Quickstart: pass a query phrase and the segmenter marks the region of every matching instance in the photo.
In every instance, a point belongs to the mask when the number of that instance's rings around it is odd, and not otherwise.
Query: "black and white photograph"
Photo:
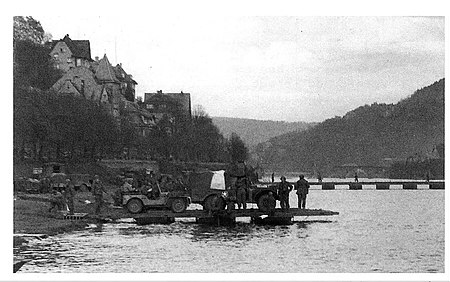
[[[4,240],[11,243],[4,251],[8,258],[2,261],[8,279],[16,281],[98,280],[203,281],[376,281],[444,281],[449,278],[445,234],[445,92],[446,18],[444,7],[427,10],[427,4],[371,10],[375,1],[362,11],[350,11],[351,1],[312,7],[263,1],[226,2],[186,1],[131,1],[27,2],[27,9],[19,9],[20,3],[1,22],[8,32],[3,38],[7,56],[6,104],[4,168],[5,190],[3,213],[12,217]],[[443,5],[444,1],[430,1],[429,5]]]

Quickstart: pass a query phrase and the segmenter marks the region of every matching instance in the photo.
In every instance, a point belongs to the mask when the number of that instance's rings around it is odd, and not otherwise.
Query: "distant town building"
[[[125,71],[121,63],[113,67],[105,54],[101,60],[98,56],[92,61],[89,40],[73,40],[67,35],[62,39],[53,41],[50,54],[54,61],[56,68],[64,71],[63,76],[52,86],[53,90],[60,94],[80,97],[102,104],[118,121],[123,117],[134,125],[141,135],[146,136],[157,123],[166,115],[171,123],[178,117],[186,120],[191,118],[191,101],[189,93],[164,93],[160,90],[155,93],[145,93],[144,101],[137,101],[135,90],[137,83],[132,76]]]
[[[132,75],[126,73],[124,69],[122,67],[122,63],[118,64],[114,68],[117,80],[118,79],[119,80],[121,89],[125,98],[129,101],[134,102],[136,97],[135,94],[135,87],[138,83],[132,78]]]
[[[57,93],[81,97],[102,104],[115,118],[125,117],[138,128],[141,133],[145,135],[144,129],[148,129],[151,125],[143,122],[151,118],[150,113],[140,108],[134,100],[136,82],[132,79],[131,75],[127,74],[120,64],[114,68],[110,63],[106,54],[99,61],[98,57],[91,63],[89,67],[83,66],[70,68],[65,73],[52,87]]]
[[[85,67],[89,67],[92,61],[91,56],[90,44],[89,40],[71,40],[68,34],[62,39],[58,40],[53,40],[50,55],[53,59],[56,68],[66,72],[72,68],[84,66]]]
[[[185,93],[181,91],[180,93],[163,93],[161,89],[155,93],[145,93],[143,104],[143,108],[152,114],[152,121],[157,122],[166,115],[173,116],[175,112],[183,117],[187,119],[191,119],[191,102],[190,93]]]

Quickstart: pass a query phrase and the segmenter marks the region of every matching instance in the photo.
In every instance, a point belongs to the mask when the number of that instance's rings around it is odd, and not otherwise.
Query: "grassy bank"
[[[123,209],[112,206],[112,197],[109,195],[105,197],[105,204],[100,215],[96,217],[95,212],[94,198],[90,192],[80,192],[76,194],[74,203],[76,213],[88,213],[85,219],[79,220],[64,220],[61,212],[49,212],[50,202],[49,203],[50,194],[16,194],[14,202],[14,225],[13,230],[15,234],[23,233],[26,234],[45,234],[52,235],[65,232],[84,229],[90,223],[95,223],[101,220],[109,219],[113,220],[127,216]]]

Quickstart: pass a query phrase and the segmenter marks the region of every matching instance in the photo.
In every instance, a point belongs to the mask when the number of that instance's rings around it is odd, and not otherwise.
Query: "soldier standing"
[[[280,198],[280,202],[281,208],[283,211],[286,211],[290,209],[289,200],[289,194],[292,190],[293,187],[292,186],[289,182],[287,182],[285,177],[283,176],[279,179],[281,179],[281,181],[278,185],[278,190],[277,192]]]
[[[301,209],[305,209],[306,205],[306,198],[309,191],[309,188],[310,186],[307,180],[305,178],[304,180],[304,175],[300,175],[299,178],[300,179],[296,182],[295,189],[297,191],[296,193],[298,197],[298,208]]]
[[[95,175],[92,189],[94,197],[95,197],[95,202],[96,206],[95,210],[95,214],[99,214],[101,212],[101,208],[103,205],[103,193],[106,193],[103,184],[100,180],[98,175]]]
[[[228,195],[226,199],[227,211],[230,212],[234,209],[234,205],[236,201],[236,189],[234,186],[234,184],[228,187]]]
[[[240,209],[242,204],[244,211],[246,208],[246,183],[245,179],[242,178],[238,180],[236,184],[237,188],[236,195],[237,193],[237,201],[238,209]]]
[[[50,207],[48,211],[51,212],[55,209],[58,211],[62,209],[64,200],[63,201],[63,196],[60,191],[56,190],[54,190],[53,193],[53,195],[50,200]]]
[[[65,192],[65,196],[67,203],[67,205],[69,210],[69,214],[72,215],[74,214],[74,201],[75,193],[74,186],[71,180],[70,179],[66,179]]]

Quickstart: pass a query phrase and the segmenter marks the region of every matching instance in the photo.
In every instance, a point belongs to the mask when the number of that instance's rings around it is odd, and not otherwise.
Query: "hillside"
[[[413,156],[425,158],[431,154],[436,145],[444,143],[444,78],[433,84],[417,91],[409,97],[395,104],[378,104],[366,105],[349,112],[345,116],[329,119],[304,132],[293,132],[272,138],[267,142],[258,145],[256,151],[260,163],[266,168],[295,171],[311,171],[318,170],[331,172],[335,166],[350,164],[370,166],[379,166],[384,158],[403,159]]]
[[[213,122],[219,129],[225,137],[229,137],[232,132],[236,132],[251,149],[258,144],[266,141],[273,137],[281,135],[290,132],[297,131],[301,131],[313,126],[313,123],[299,122],[287,122],[279,121],[261,120],[237,118],[221,117],[212,117]]]

